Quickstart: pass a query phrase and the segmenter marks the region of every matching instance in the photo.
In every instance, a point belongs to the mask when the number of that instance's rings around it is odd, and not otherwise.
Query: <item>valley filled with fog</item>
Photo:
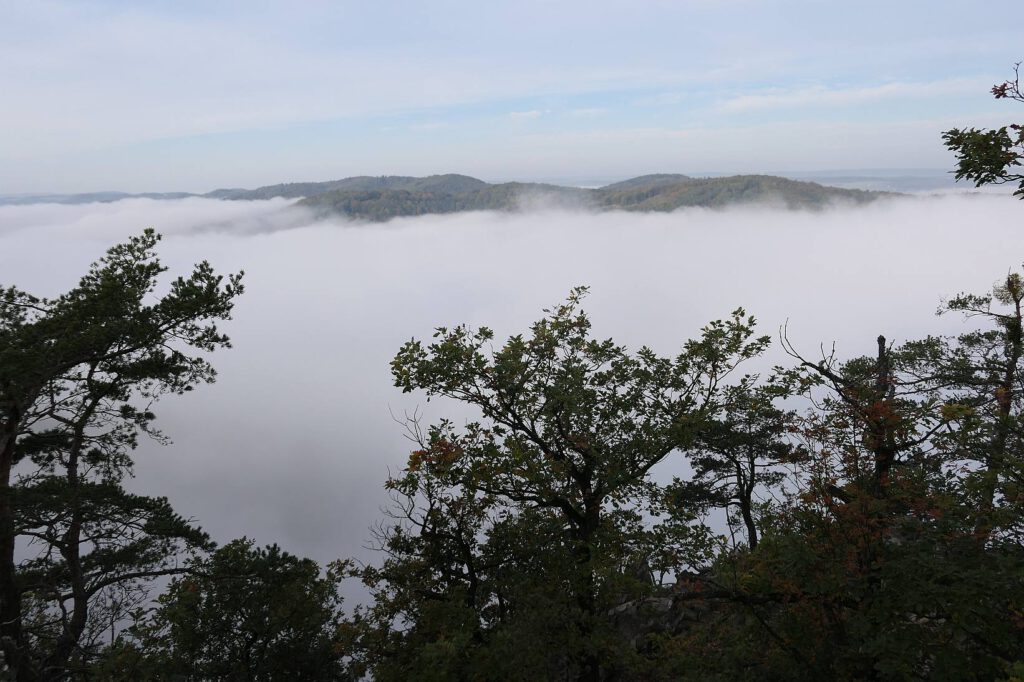
[[[169,497],[177,512],[195,519],[221,543],[243,535],[324,561],[348,555],[368,559],[369,529],[388,500],[382,485],[388,473],[402,466],[411,447],[400,420],[417,411],[425,424],[444,416],[465,418],[461,407],[393,389],[388,363],[405,340],[429,337],[435,326],[463,324],[492,326],[499,340],[522,331],[578,284],[592,287],[585,303],[598,336],[671,354],[706,323],[742,306],[759,318],[762,332],[776,336],[788,319],[789,340],[808,357],[835,343],[840,358],[871,352],[878,333],[896,341],[963,329],[961,319],[933,316],[940,299],[964,291],[984,293],[997,278],[1020,265],[1021,204],[1003,195],[888,198],[870,205],[813,212],[754,206],[717,210],[692,209],[663,214],[562,212],[476,213],[399,219],[376,225],[317,219],[282,200],[235,202],[193,198],[173,201],[133,200],[75,206],[37,205],[0,207],[0,281],[46,297],[64,292],[111,245],[150,226],[165,236],[158,250],[171,275],[183,274],[197,260],[208,259],[221,274],[244,269],[246,289],[228,326],[235,348],[214,355],[219,381],[185,396],[166,398],[157,405],[158,425],[174,444],[141,443],[133,489]],[[760,366],[788,362],[776,344]]]

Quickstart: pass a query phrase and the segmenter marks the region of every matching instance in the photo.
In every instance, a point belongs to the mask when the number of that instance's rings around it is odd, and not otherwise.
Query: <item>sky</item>
[[[878,333],[895,342],[966,329],[957,315],[934,316],[941,299],[965,291],[984,294],[1000,276],[1020,268],[1019,234],[1022,203],[1003,195],[951,194],[884,199],[867,206],[835,206],[819,213],[749,205],[720,210],[687,209],[670,213],[590,213],[583,211],[481,212],[397,219],[384,224],[354,224],[341,219],[317,220],[285,201],[233,202],[195,198],[171,201],[137,199],[82,205],[0,206],[0,270],[3,282],[46,297],[68,290],[105,249],[149,224],[165,235],[158,250],[171,278],[186,273],[192,263],[207,258],[219,274],[244,269],[246,287],[225,330],[234,346],[213,354],[217,383],[154,404],[158,427],[174,442],[165,446],[142,439],[132,490],[168,497],[178,513],[195,520],[221,544],[244,535],[323,562],[343,557],[380,561],[367,547],[389,501],[383,484],[389,472],[398,473],[414,446],[405,439],[404,415],[419,413],[424,426],[447,416],[458,426],[471,414],[453,402],[395,389],[388,362],[409,338],[429,339],[434,327],[464,324],[494,328],[497,344],[528,327],[578,285],[591,285],[583,306],[591,316],[595,336],[672,357],[705,324],[743,306],[759,320],[759,330],[775,338],[784,324],[795,347],[811,359],[834,343],[838,359],[873,353]],[[751,370],[793,364],[776,344]],[[686,474],[682,453],[672,454],[658,475]]]
[[[489,180],[611,180],[652,172],[714,173],[789,172],[841,169],[948,169],[953,161],[941,143],[941,131],[957,126],[1004,125],[1015,115],[1012,104],[992,101],[988,88],[1007,78],[1024,55],[1017,0],[986,0],[983,12],[959,1],[707,0],[326,1],[282,2],[0,0],[0,194],[102,191],[197,191],[359,175],[463,173]]]

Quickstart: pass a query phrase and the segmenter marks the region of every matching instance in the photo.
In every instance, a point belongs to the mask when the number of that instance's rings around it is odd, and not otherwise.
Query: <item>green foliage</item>
[[[688,450],[689,462],[694,474],[690,480],[675,479],[666,492],[675,499],[688,500],[690,505],[702,500],[710,507],[724,508],[734,515],[730,517],[730,527],[742,525],[745,542],[751,550],[759,544],[756,517],[763,505],[759,503],[758,494],[781,484],[786,477],[780,467],[799,458],[803,454],[788,438],[789,432],[795,428],[796,412],[781,410],[775,403],[794,394],[796,377],[779,373],[767,385],[757,385],[753,377],[744,377],[736,383],[722,388],[722,403],[720,416],[704,424],[697,438]]]
[[[9,287],[0,291],[0,644],[6,665],[21,679],[59,679],[86,664],[95,654],[102,632],[142,599],[149,579],[179,572],[177,558],[181,552],[209,547],[207,536],[173,511],[165,499],[129,495],[120,484],[132,467],[131,453],[141,433],[162,440],[149,406],[164,393],[184,393],[216,376],[205,354],[230,344],[215,322],[229,318],[235,297],[241,293],[240,274],[224,279],[203,261],[190,274],[171,281],[165,294],[156,297],[159,276],[165,271],[153,252],[159,238],[152,230],[110,249],[68,293],[47,301]]]
[[[1017,171],[1024,157],[1024,125],[1010,124],[997,129],[957,128],[942,133],[946,146],[956,154],[957,161],[956,180],[967,179],[973,181],[977,187],[989,184],[999,184],[1011,182],[1019,183],[1013,194],[1024,200],[1024,174]],[[1020,62],[1014,67],[1014,79],[993,86],[992,93],[996,99],[1008,99],[1024,103],[1024,94],[1020,86],[1019,72]]]
[[[591,338],[578,290],[521,336],[513,336],[497,349],[490,329],[439,328],[432,343],[409,341],[391,364],[397,386],[474,405],[482,417],[459,428],[447,420],[413,433],[419,442],[405,470],[387,482],[396,502],[377,535],[385,561],[353,572],[371,588],[373,603],[357,610],[345,629],[354,674],[382,679],[516,679],[725,680],[996,679],[1013,675],[1024,646],[1024,520],[1022,505],[1022,278],[1012,273],[985,296],[959,295],[942,310],[968,314],[988,324],[955,337],[931,337],[894,346],[879,336],[877,355],[842,362],[831,356],[807,361],[785,340],[798,365],[763,377],[740,373],[741,364],[767,347],[744,311],[709,325],[672,359]],[[669,457],[685,457],[693,472],[664,484],[651,476],[652,468]],[[714,533],[708,514],[720,509],[743,539],[732,543]]]
[[[893,348],[880,337],[877,356],[839,363],[828,357],[814,363],[797,356],[821,392],[799,423],[807,467],[785,504],[773,509],[757,553],[724,558],[715,577],[735,613],[723,623],[738,624],[741,613],[753,615],[765,658],[759,663],[790,679],[995,679],[1019,657],[1024,631],[1020,617],[1024,596],[1021,507],[1016,488],[1022,456],[1015,433],[1021,414],[1020,279],[1015,273],[994,288],[992,296],[961,295],[948,302],[942,311],[961,311],[989,320],[993,327],[950,338],[930,338]],[[712,667],[723,676],[738,674],[731,653]]]
[[[796,181],[774,176],[756,175],[742,175],[729,177],[689,179],[681,182],[670,183],[659,176],[652,176],[648,182],[640,183],[629,181],[597,190],[595,199],[604,208],[637,211],[667,211],[694,206],[716,208],[767,201],[780,203],[791,209],[820,209],[837,202],[859,204],[866,203],[887,195],[885,193],[830,187],[811,182]]]
[[[316,562],[288,554],[275,545],[259,548],[245,538],[229,543],[208,557],[191,562],[187,576],[174,579],[151,614],[137,614],[138,620],[109,651],[99,670],[119,679],[184,679],[273,681],[280,680],[343,680],[342,655],[338,640],[341,600],[337,588],[345,566],[333,565],[323,574]]]
[[[943,133],[946,146],[957,154],[958,165],[955,176],[957,180],[966,179],[973,181],[978,187],[989,184],[1000,184],[1008,182],[1024,182],[1024,175],[1013,172],[1013,168],[1020,166],[1024,148],[1024,130],[1016,123],[996,129],[985,130],[974,128],[952,129]],[[1024,198],[1024,183],[1013,193]]]
[[[494,334],[488,329],[438,329],[433,343],[407,342],[391,364],[397,387],[464,401],[479,409],[484,419],[459,429],[446,420],[418,435],[422,446],[411,455],[406,471],[387,484],[396,493],[396,524],[382,528],[381,545],[388,557],[382,568],[360,573],[374,591],[375,605],[358,616],[357,648],[368,652],[361,663],[378,679],[395,679],[427,665],[442,678],[535,679],[559,674],[597,680],[603,670],[641,670],[645,664],[606,616],[610,610],[653,593],[655,572],[705,565],[716,541],[703,526],[695,525],[697,505],[669,497],[650,475],[651,469],[679,448],[693,442],[704,425],[725,407],[720,383],[767,346],[768,338],[754,336],[754,320],[739,309],[728,320],[712,322],[675,357],[662,357],[645,347],[633,354],[609,340],[591,339],[589,318],[578,309],[585,289],[579,289],[532,327],[530,336],[513,336],[500,349],[490,350]],[[519,652],[526,637],[539,640],[525,661]]]

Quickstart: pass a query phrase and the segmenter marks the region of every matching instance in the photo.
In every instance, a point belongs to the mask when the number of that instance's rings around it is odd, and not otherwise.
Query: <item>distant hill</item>
[[[601,188],[602,190],[613,191],[635,189],[648,189],[679,184],[693,179],[689,176],[678,174],[649,174],[610,184]]]
[[[891,193],[842,188],[766,175],[748,175],[708,178],[697,178],[676,174],[645,175],[594,189],[535,183],[512,182],[493,184],[464,175],[447,174],[422,177],[398,176],[359,176],[324,182],[286,183],[251,189],[219,189],[205,194],[171,193],[132,194],[109,192],[73,195],[41,195],[0,197],[0,204],[111,202],[129,198],[174,199],[196,196],[223,200],[264,200],[274,198],[296,199],[296,204],[322,215],[340,215],[372,221],[382,221],[397,217],[485,210],[510,211],[539,207],[585,208],[593,210],[667,211],[694,206],[714,208],[753,202],[774,202],[796,209],[818,209],[835,202],[866,203]]]
[[[303,199],[296,204],[323,214],[335,214],[376,221],[402,216],[481,210],[514,210],[533,206],[582,207],[598,210],[666,211],[695,206],[715,208],[744,203],[777,202],[791,209],[820,209],[833,202],[867,203],[887,194],[885,193],[830,187],[811,182],[801,182],[773,176],[754,175],[696,179],[681,175],[647,175],[595,189],[587,189],[527,183],[480,184],[467,191],[424,190],[410,189],[359,190],[335,189]]]
[[[363,191],[335,190],[302,199],[297,205],[309,208],[321,214],[337,214],[380,222],[395,217],[487,210],[509,211],[536,206],[593,207],[591,190],[533,183],[505,183],[492,185],[478,181],[481,185],[467,191],[455,192],[436,190],[389,189]]]
[[[137,198],[144,198],[161,200],[180,199],[196,195],[180,192],[156,193],[141,193],[135,194],[120,192],[95,192],[91,193],[64,195],[54,194],[36,194],[0,196],[0,205],[24,205],[48,203],[69,205],[93,203],[109,203],[126,199]]]
[[[251,190],[237,189],[219,189],[201,196],[232,200],[255,200],[279,197],[288,198],[302,198],[318,196],[333,192],[358,192],[391,191],[436,192],[451,194],[467,192],[487,187],[488,183],[468,176],[455,174],[421,177],[395,176],[356,176],[334,181],[302,183],[291,183],[266,186]]]
[[[817,209],[838,201],[857,203],[867,203],[887,193],[831,187],[812,182],[797,181],[775,176],[757,175],[741,175],[715,178],[688,179],[677,183],[653,182],[647,185],[635,182],[641,178],[595,190],[600,204],[603,208],[637,211],[669,211],[684,207],[720,207],[730,205],[768,201],[779,202],[792,209]],[[616,189],[625,184],[625,189]]]

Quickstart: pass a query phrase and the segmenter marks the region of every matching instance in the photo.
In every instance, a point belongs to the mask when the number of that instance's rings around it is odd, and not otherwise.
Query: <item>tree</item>
[[[341,598],[337,590],[345,566],[334,564],[323,574],[316,562],[286,553],[274,544],[261,549],[243,537],[192,563],[188,575],[174,579],[152,612],[144,616],[110,649],[103,664],[102,673],[117,679],[162,679],[179,674],[183,679],[269,681],[284,680],[333,681],[343,679],[342,650],[338,644]]]
[[[978,508],[977,529],[986,536],[1001,526],[999,507],[1015,507],[1024,479],[1024,332],[1024,278],[1018,273],[1008,273],[986,295],[960,294],[946,302],[939,314],[952,312],[987,322],[987,327],[959,335],[942,361],[942,377],[957,390],[951,400],[960,407],[960,416],[963,427],[948,437],[945,443],[949,459],[972,467],[971,491]],[[1012,512],[1007,521],[1012,524],[1016,515]]]
[[[798,366],[761,378],[738,369],[767,344],[744,313],[708,326],[673,359],[591,339],[579,291],[533,326],[530,336],[515,336],[493,351],[490,330],[440,329],[429,347],[411,340],[391,364],[398,386],[468,402],[482,415],[462,428],[443,420],[422,432],[414,422],[415,449],[405,469],[387,482],[396,502],[377,536],[386,559],[379,565],[355,570],[374,598],[342,627],[354,674],[380,679],[535,679],[674,680],[789,679],[998,679],[1018,672],[1024,641],[1024,506],[1020,278],[1011,274],[987,296],[958,295],[941,309],[973,316],[982,326],[959,335],[892,344],[880,335],[873,355],[841,361],[833,353],[808,361],[783,337]],[[708,507],[724,507],[745,541],[728,543],[703,516]],[[669,456],[686,458],[694,473],[662,485],[649,472]]]
[[[994,679],[1010,673],[1024,641],[1019,613],[1024,603],[1022,521],[1019,488],[1021,466],[1019,277],[1012,273],[987,296],[961,294],[945,304],[940,312],[963,311],[987,323],[982,328],[949,338],[932,337],[895,346],[879,336],[877,355],[840,362],[831,354],[814,363],[787,346],[814,385],[814,400],[798,421],[806,468],[793,489],[776,491],[787,502],[772,509],[756,552],[721,554],[715,568],[700,579],[716,616],[679,639],[675,666],[698,666],[704,676],[736,677],[756,665],[769,676],[793,679]],[[716,641],[751,641],[751,647],[731,647],[724,656]]]
[[[407,604],[376,615],[376,625],[362,639],[411,641],[425,629],[434,629],[428,640],[452,642],[454,622],[467,637],[464,658],[491,654],[517,632],[523,637],[541,621],[558,625],[540,646],[545,651],[539,674],[597,680],[622,666],[629,647],[616,633],[608,613],[644,583],[651,592],[651,571],[700,564],[709,553],[710,535],[684,500],[670,499],[650,475],[652,468],[694,440],[702,427],[722,408],[721,383],[767,346],[768,338],[754,336],[754,320],[739,309],[728,320],[712,322],[674,358],[661,357],[646,347],[633,354],[610,340],[591,339],[589,318],[578,309],[585,289],[580,288],[532,327],[530,336],[512,336],[500,350],[488,351],[494,334],[488,329],[440,328],[429,346],[414,340],[402,347],[391,366],[398,387],[463,401],[479,409],[484,419],[459,429],[446,420],[428,430],[403,475],[390,484],[404,500],[404,524],[391,529],[384,542],[391,556],[382,571],[368,574],[370,584],[388,581],[377,595],[390,600],[413,597]],[[439,628],[427,615],[457,608],[463,615]],[[464,666],[458,675],[472,677]]]
[[[215,323],[230,316],[235,297],[242,292],[241,274],[222,278],[205,262],[197,264],[190,275],[172,280],[164,296],[155,295],[160,275],[166,270],[153,253],[160,236],[149,230],[109,250],[72,290],[52,300],[37,298],[12,287],[0,291],[0,646],[6,667],[17,680],[58,679],[86,663],[97,628],[92,607],[115,590],[134,590],[153,577],[181,572],[174,560],[182,550],[209,547],[208,537],[173,511],[165,499],[129,495],[120,484],[133,465],[130,455],[141,433],[160,439],[149,405],[165,393],[184,393],[216,376],[204,354],[230,345]],[[19,540],[30,541],[22,549],[23,561],[15,551]],[[131,604],[132,599],[108,599],[107,604]]]
[[[1020,183],[1013,194],[1024,200],[1024,173],[1017,171],[1024,157],[1024,127],[1020,124],[1010,124],[997,129],[955,128],[942,133],[947,148],[956,153],[958,165],[955,176],[957,180],[965,178],[975,182],[976,186],[1014,182]],[[1014,78],[993,86],[991,91],[996,99],[1008,99],[1024,103],[1024,95],[1020,83],[1020,61],[1014,66]]]
[[[786,475],[780,466],[790,462],[799,454],[788,436],[795,423],[795,412],[780,409],[775,403],[792,396],[796,390],[794,376],[778,373],[765,385],[758,385],[753,377],[745,377],[735,384],[722,387],[721,417],[705,424],[687,454],[694,471],[691,480],[674,480],[671,494],[690,500],[705,500],[709,506],[727,509],[730,529],[737,520],[742,527],[746,545],[751,551],[757,548],[759,533],[756,518],[760,495],[780,485]]]

